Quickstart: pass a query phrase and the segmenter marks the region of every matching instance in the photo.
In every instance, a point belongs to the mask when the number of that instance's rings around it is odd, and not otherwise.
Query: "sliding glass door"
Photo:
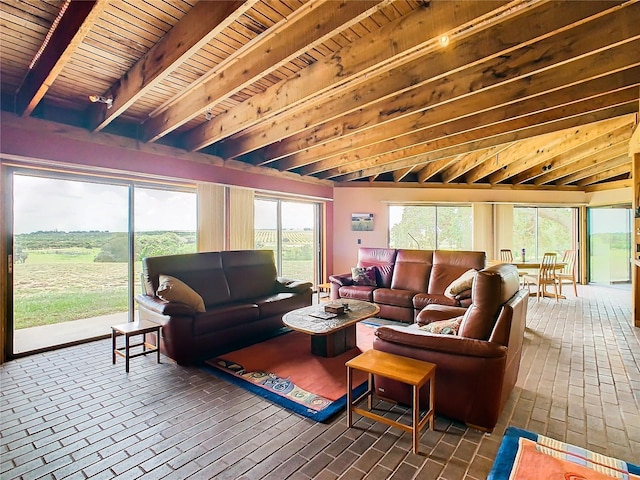
[[[632,243],[631,239],[632,229],[632,209],[623,207],[611,207],[609,208],[589,208],[587,222],[588,240],[589,244],[588,269],[589,282],[603,284],[631,283],[631,273]]]
[[[71,175],[57,175],[20,170],[12,174],[13,203],[11,212],[13,235],[13,265],[9,319],[9,354],[16,355],[109,335],[111,325],[127,322],[134,318],[133,297],[140,289],[140,258],[146,256],[196,251],[196,195],[194,190],[184,191],[136,186],[128,181],[102,180]]]
[[[319,253],[319,206],[315,203],[297,202],[274,198],[255,198],[254,245],[256,249],[274,250],[279,275],[295,279],[318,283],[320,258]]]

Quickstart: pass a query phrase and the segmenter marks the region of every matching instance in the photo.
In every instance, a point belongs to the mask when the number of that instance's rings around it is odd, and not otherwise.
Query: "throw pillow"
[[[419,327],[422,330],[430,333],[452,335],[457,335],[463,318],[462,316],[451,319],[445,320],[432,322],[426,325]]]
[[[192,307],[198,312],[206,312],[203,298],[189,286],[177,278],[170,276],[161,274],[159,277],[159,286],[157,292],[156,291],[157,296],[166,301],[183,303]]]
[[[463,291],[471,288],[477,272],[475,269],[470,269],[464,273],[450,284],[445,290],[444,295],[450,298],[455,298],[455,296]]]
[[[351,267],[352,276],[352,280],[354,285],[365,286],[377,286],[376,277],[376,267],[373,266],[369,267]]]

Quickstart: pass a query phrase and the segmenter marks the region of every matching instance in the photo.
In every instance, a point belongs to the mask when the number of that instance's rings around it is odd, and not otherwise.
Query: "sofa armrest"
[[[376,337],[374,344],[379,341],[389,342],[404,345],[415,348],[448,354],[471,357],[492,358],[496,358],[505,357],[507,353],[507,348],[497,343],[450,335],[446,335],[434,334],[422,331],[417,328],[397,326],[382,326],[377,328],[375,333]]]
[[[458,307],[446,305],[430,304],[421,310],[416,317],[416,323],[419,325],[425,325],[433,322],[452,319],[464,315],[467,309],[463,307]]]
[[[329,280],[330,282],[339,286],[348,286],[353,285],[353,281],[351,273],[347,273],[343,274],[330,275]]]
[[[175,302],[168,302],[159,298],[141,294],[134,297],[139,306],[159,315],[174,316],[195,316],[197,313],[195,309],[190,306],[183,303]]]
[[[303,293],[307,291],[312,289],[312,283],[283,277],[278,277],[276,283],[276,290],[281,293]]]

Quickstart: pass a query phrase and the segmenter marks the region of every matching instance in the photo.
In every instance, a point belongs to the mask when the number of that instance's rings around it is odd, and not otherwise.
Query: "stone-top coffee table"
[[[377,305],[363,301],[347,299],[340,299],[329,304],[342,305],[347,304],[350,309],[346,312],[327,319],[314,317],[313,315],[322,315],[326,304],[309,306],[291,311],[283,316],[283,323],[294,330],[302,332],[311,336],[311,350],[313,354],[325,357],[334,357],[356,346],[356,323],[377,314],[380,310]]]

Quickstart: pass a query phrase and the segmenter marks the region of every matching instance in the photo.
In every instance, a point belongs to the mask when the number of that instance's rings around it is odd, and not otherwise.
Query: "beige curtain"
[[[493,205],[482,203],[472,203],[472,209],[473,227],[472,249],[476,251],[482,251],[486,252],[487,260],[495,258],[493,254],[493,246],[494,234],[492,226],[493,224]]]
[[[225,209],[225,186],[208,183],[199,183],[197,186],[197,219],[198,219],[197,246],[199,252],[212,251],[220,251],[225,249],[225,220],[226,216]]]
[[[518,246],[513,246],[513,220],[514,208],[512,204],[497,204],[495,207],[495,236],[496,240],[495,245],[495,250],[493,253],[493,258],[499,258],[499,249],[511,249],[513,254],[514,258],[519,258],[519,251]]]
[[[254,249],[254,191],[250,189],[228,187],[229,223],[229,250]]]

